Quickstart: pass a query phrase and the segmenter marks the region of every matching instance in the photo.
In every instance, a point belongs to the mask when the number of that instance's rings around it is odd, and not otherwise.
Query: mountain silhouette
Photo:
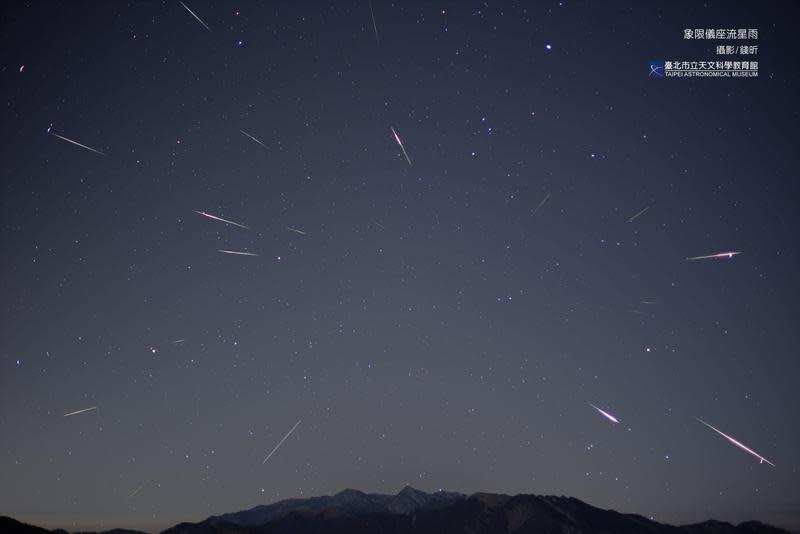
[[[321,512],[331,508],[356,514],[384,513],[399,514],[406,514],[419,510],[426,510],[450,504],[466,497],[460,493],[438,492],[429,494],[407,486],[396,495],[365,493],[351,489],[346,489],[333,496],[324,496],[305,499],[289,499],[268,505],[258,506],[248,510],[209,518],[209,521],[215,520],[242,526],[258,526],[294,511],[307,513]]]
[[[734,525],[714,520],[683,526],[666,525],[635,515],[597,508],[572,497],[478,493],[469,496],[457,493],[443,492],[427,493],[407,486],[396,495],[376,494],[347,489],[334,495],[299,499],[290,499],[237,512],[214,516],[197,523],[181,523],[166,530],[162,534],[476,534],[790,534],[784,530],[754,521]],[[60,534],[65,531],[50,531],[5,518],[0,518],[0,532],[27,534]],[[105,534],[138,534],[133,531],[114,530]]]

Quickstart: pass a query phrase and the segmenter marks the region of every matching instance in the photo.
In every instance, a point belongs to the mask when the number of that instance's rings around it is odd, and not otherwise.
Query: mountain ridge
[[[678,526],[659,523],[642,516],[597,508],[573,497],[551,495],[476,493],[470,495],[440,491],[429,493],[407,486],[395,495],[367,493],[347,488],[334,495],[287,499],[245,510],[213,516],[196,523],[183,522],[164,530],[161,534],[318,534],[352,533],[357,534],[653,534],[791,534],[785,530],[755,521],[747,521],[736,525],[711,519],[700,523]],[[0,532],[25,534],[67,534],[64,530],[48,530],[22,523],[7,517],[0,517]],[[100,534],[144,534],[137,531],[116,529]]]

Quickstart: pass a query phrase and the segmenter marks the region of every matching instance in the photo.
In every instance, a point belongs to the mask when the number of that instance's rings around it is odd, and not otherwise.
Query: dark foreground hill
[[[49,530],[17,521],[13,518],[0,516],[0,533],[4,534],[8,533],[15,534],[69,534],[66,530],[61,529]],[[139,531],[123,529],[106,530],[101,533],[77,532],[72,534],[147,534]]]
[[[335,495],[302,499],[290,499],[244,511],[211,517],[199,523],[182,523],[166,530],[163,534],[479,534],[789,534],[784,530],[753,521],[735,525],[716,521],[680,526],[664,525],[633,514],[624,514],[594,507],[574,498],[550,496],[524,495],[512,496],[480,493],[469,496],[456,493],[438,492],[430,494],[406,486],[398,495],[369,494],[354,490],[345,490]],[[0,532],[34,534],[64,531],[48,531],[20,523],[8,518],[0,518]]]

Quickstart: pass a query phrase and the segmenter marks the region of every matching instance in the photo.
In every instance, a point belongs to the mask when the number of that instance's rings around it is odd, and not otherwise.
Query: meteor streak
[[[372,5],[371,0],[369,2],[369,4],[372,21],[375,34],[377,43],[379,46],[380,42],[377,28],[373,9]]]
[[[239,251],[224,250],[220,249],[218,252],[226,254],[238,255],[247,256],[258,256],[258,254],[254,253],[245,252]]]
[[[642,215],[648,210],[650,209],[650,206],[645,207],[645,208],[638,212],[636,214],[629,218],[627,222],[630,223],[634,221],[637,218]]]
[[[209,218],[245,229],[249,229],[248,227],[238,223],[218,217],[201,211],[193,210],[194,212]]]
[[[410,166],[413,166],[411,161],[405,149],[401,140],[396,132],[393,127],[389,126],[393,134],[396,141],[400,147],[404,155]]]
[[[732,437],[724,433],[697,417],[694,418],[701,423],[714,431],[722,436],[726,439],[731,443],[741,449],[747,452],[760,460],[760,464],[765,462],[774,467],[776,465]]]
[[[602,415],[612,422],[616,424],[620,423],[619,422],[618,419],[609,413],[599,408],[591,403],[589,403],[590,406],[596,410]]]
[[[291,429],[278,443],[275,447],[267,456],[262,462],[262,465],[266,463],[269,459],[277,450],[282,444],[292,433],[301,422],[299,419],[298,421]]]
[[[199,23],[200,22],[210,33],[211,31],[207,24],[201,19],[185,4],[181,1],[182,2],[179,2]]]
[[[551,195],[549,192],[545,197],[537,206],[534,210],[532,214],[532,215],[537,213],[540,208],[548,201]]]
[[[256,142],[265,148],[268,148],[265,144],[258,139],[243,130],[240,130],[241,133],[248,137],[252,140]]]
[[[736,255],[741,254],[741,252],[733,251],[725,252],[716,254],[706,255],[686,258],[687,261],[699,260],[708,259],[727,258],[731,258]]]
[[[137,495],[139,491],[145,487],[148,483],[148,481],[145,481],[135,490],[126,498],[129,499],[130,499]]]
[[[95,410],[98,408],[95,406],[83,409],[73,412],[65,414],[64,415],[63,417],[67,417],[75,415],[89,411]]]
[[[51,135],[70,143],[103,156],[106,156],[106,154],[100,151],[67,138],[51,132]]]
[[[305,232],[301,230],[290,227],[287,226],[286,229],[293,232],[297,233],[301,235],[306,235],[306,232]]]

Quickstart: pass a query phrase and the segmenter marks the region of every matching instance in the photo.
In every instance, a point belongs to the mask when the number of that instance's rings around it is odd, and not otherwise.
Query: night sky
[[[51,528],[160,528],[287,498],[336,493],[345,488],[394,494],[406,484],[428,491],[561,494],[664,522],[755,519],[800,529],[800,244],[798,4],[794,2],[453,2],[218,3],[27,2],[2,6],[2,192],[0,210],[0,513]],[[647,76],[650,60],[717,60],[715,46],[740,42],[684,40],[684,28],[758,28],[759,78],[654,79]],[[776,465],[761,462],[694,418],[700,418]],[[732,257],[686,260],[729,251],[742,252]],[[266,463],[263,459],[301,421]]]

